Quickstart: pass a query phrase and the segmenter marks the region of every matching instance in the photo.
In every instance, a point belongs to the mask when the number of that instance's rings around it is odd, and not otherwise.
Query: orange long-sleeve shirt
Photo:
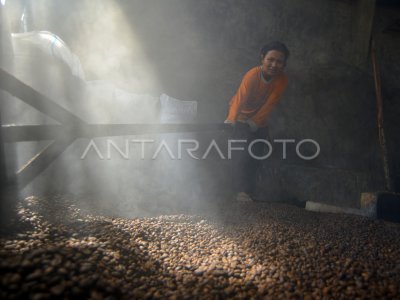
[[[238,121],[245,122],[249,120],[253,121],[258,128],[266,126],[266,121],[269,114],[275,105],[279,100],[287,85],[288,81],[287,74],[283,73],[273,78],[270,82],[266,82],[261,75],[261,67],[259,66],[253,68],[245,74],[238,90],[230,102],[230,106],[227,121],[234,122]]]

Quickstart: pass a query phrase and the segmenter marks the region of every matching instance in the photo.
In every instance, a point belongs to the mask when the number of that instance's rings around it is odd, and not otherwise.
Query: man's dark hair
[[[285,55],[285,62],[289,57],[290,53],[286,45],[281,42],[277,41],[274,41],[264,45],[260,50],[261,57],[264,58],[267,53],[272,50],[275,50],[281,52]]]

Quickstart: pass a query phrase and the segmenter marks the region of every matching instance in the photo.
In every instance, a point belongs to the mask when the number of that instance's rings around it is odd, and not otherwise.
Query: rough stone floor
[[[228,299],[391,299],[400,298],[400,225],[356,216],[313,213],[294,206],[275,203],[220,203],[208,211],[204,210],[197,213],[155,215],[151,217],[121,218],[102,215],[92,211],[79,208],[79,200],[67,196],[37,197],[31,196],[21,202],[18,207],[19,221],[13,224],[13,233],[4,234],[0,239],[0,299]]]

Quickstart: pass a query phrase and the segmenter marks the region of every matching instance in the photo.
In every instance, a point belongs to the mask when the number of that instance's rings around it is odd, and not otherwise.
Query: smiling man
[[[289,51],[283,43],[275,41],[265,45],[261,48],[260,54],[261,56],[261,65],[253,68],[247,72],[243,78],[238,90],[230,102],[229,112],[225,122],[234,125],[233,139],[238,140],[247,140],[248,144],[258,139],[267,139],[268,135],[267,122],[268,116],[277,102],[278,102],[288,83],[288,78],[284,71],[289,54]],[[259,165],[259,161],[251,157],[247,151],[243,151],[239,157],[234,158],[235,164],[233,172],[234,180],[234,186],[238,193],[237,198],[238,201],[252,201],[252,195],[255,189],[255,180]],[[253,149],[253,153],[258,156],[262,156],[263,148],[261,143],[255,143]]]

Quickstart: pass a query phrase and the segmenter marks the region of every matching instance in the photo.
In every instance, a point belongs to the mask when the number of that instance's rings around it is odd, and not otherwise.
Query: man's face
[[[269,50],[262,60],[262,69],[264,76],[266,76],[270,78],[275,76],[281,73],[283,70],[285,66],[285,57],[284,53],[281,52],[276,50]]]

